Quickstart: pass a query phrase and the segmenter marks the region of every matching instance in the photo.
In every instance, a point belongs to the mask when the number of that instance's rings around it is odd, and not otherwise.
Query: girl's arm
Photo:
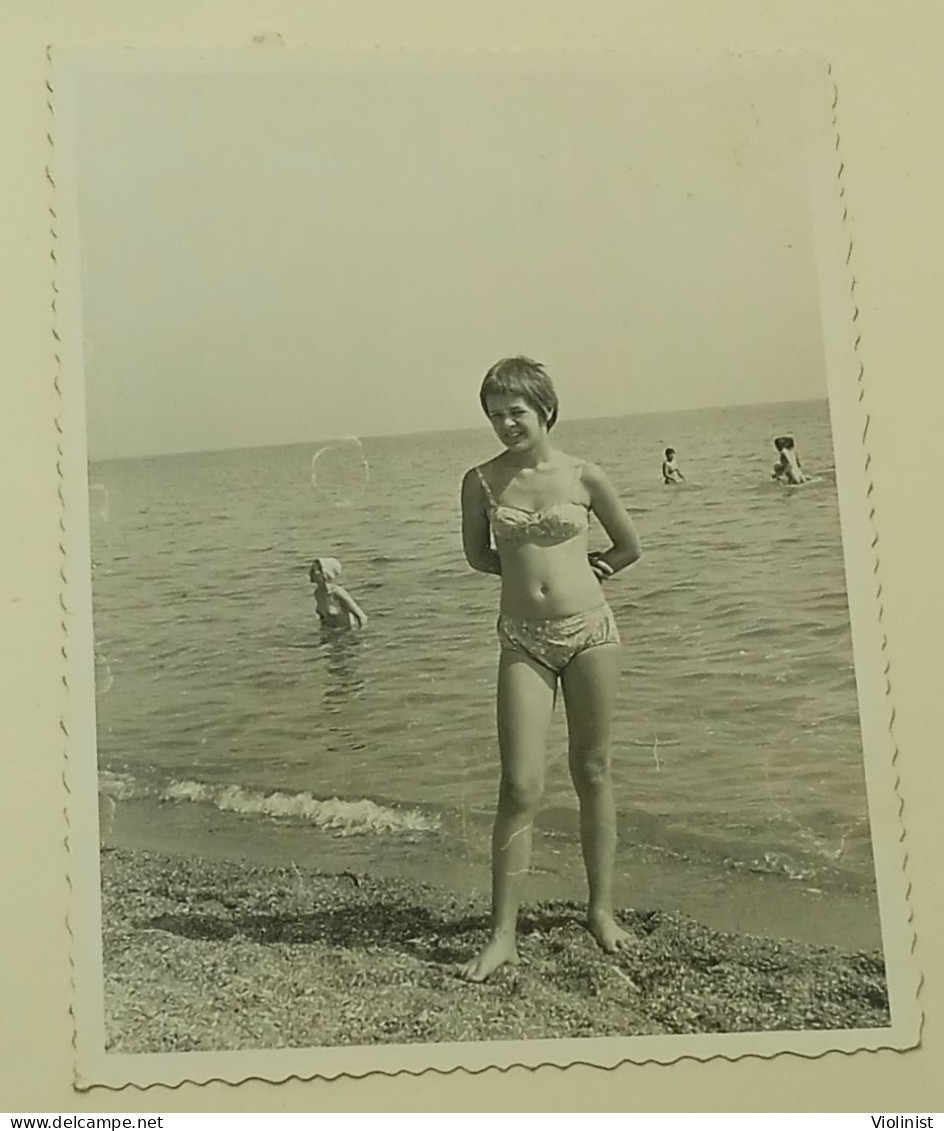
[[[491,545],[490,531],[483,489],[475,470],[471,468],[463,478],[461,493],[462,533],[463,550],[467,561],[471,568],[477,571],[497,575],[501,575],[501,565],[498,553]]]
[[[591,510],[596,515],[612,543],[611,548],[596,557],[608,565],[614,574],[638,560],[642,554],[640,539],[633,523],[621,502],[610,480],[598,466],[589,463],[584,465],[581,476],[581,480],[590,497]]]
[[[342,586],[337,586],[333,591],[338,600],[352,613],[362,628],[367,622],[367,616],[352,596]]]

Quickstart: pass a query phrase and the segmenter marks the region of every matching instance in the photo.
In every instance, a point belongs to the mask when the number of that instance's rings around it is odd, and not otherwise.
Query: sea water
[[[247,853],[275,830],[310,831],[315,865],[319,843],[357,842],[357,862],[367,867],[397,860],[470,860],[486,879],[489,828],[498,780],[494,712],[498,579],[471,572],[461,554],[458,494],[463,472],[498,451],[489,429],[369,438],[314,438],[311,444],[104,462],[90,466],[99,772],[103,791],[166,834],[171,849],[184,814],[191,834],[228,814],[240,820],[238,842]],[[822,888],[832,883],[869,891],[873,878],[855,679],[827,403],[802,402],[559,423],[553,435],[559,447],[604,465],[632,514],[644,546],[644,558],[605,586],[624,641],[613,738],[613,769],[623,843],[699,861],[703,867],[747,869]],[[558,707],[549,744],[541,867],[571,880],[576,840],[576,803],[568,775],[563,711]],[[306,569],[318,555],[341,559],[345,583],[370,617],[363,633],[321,634]],[[774,435],[793,433],[811,483],[791,489],[771,481]],[[664,487],[659,470],[665,446],[676,447],[687,485]],[[592,545],[607,544],[596,526]]]

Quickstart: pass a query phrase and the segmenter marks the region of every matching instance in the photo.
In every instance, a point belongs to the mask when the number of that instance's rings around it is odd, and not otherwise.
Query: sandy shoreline
[[[873,950],[850,953],[798,943],[724,934],[678,914],[639,909],[620,914],[639,939],[638,947],[617,958],[600,953],[583,926],[581,905],[558,901],[527,906],[522,914],[521,966],[502,970],[485,986],[470,986],[457,976],[457,966],[479,947],[487,932],[487,903],[479,896],[456,895],[418,882],[163,855],[111,848],[102,853],[103,929],[106,1035],[108,1051],[129,1053],[453,1041],[809,1029],[871,1028],[889,1025],[882,956]]]

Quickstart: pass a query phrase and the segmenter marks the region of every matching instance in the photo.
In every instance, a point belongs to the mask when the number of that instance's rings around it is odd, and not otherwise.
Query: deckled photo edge
[[[105,1045],[102,1011],[103,980],[101,967],[95,716],[89,527],[81,315],[81,255],[75,186],[74,74],[69,57],[50,47],[47,86],[50,108],[50,159],[48,175],[53,187],[53,335],[57,351],[57,412],[59,493],[61,502],[60,532],[63,681],[66,693],[62,716],[64,815],[68,862],[67,881],[70,900],[65,917],[70,941],[70,972],[74,994],[70,1003],[77,1082],[81,1075],[80,1065],[90,1050]]]
[[[511,1067],[592,1063],[575,1048],[563,1061],[536,1048],[534,1058],[524,1052],[540,1042],[514,1042],[508,1054],[464,1063],[464,1048],[458,1047],[455,1059],[447,1046],[427,1046],[437,1052],[418,1069],[407,1063],[418,1049],[399,1045],[393,1057],[404,1061],[403,1065],[368,1067],[370,1060],[388,1060],[389,1050],[379,1048],[271,1051],[262,1053],[154,1054],[132,1056],[104,1054],[100,999],[102,980],[97,934],[100,928],[97,887],[98,865],[95,808],[97,789],[85,755],[95,749],[93,649],[90,596],[87,481],[82,390],[79,239],[74,201],[68,199],[75,158],[74,122],[68,105],[72,92],[68,76],[74,60],[68,52],[61,61],[53,51],[50,96],[55,116],[50,178],[55,196],[53,237],[55,267],[54,336],[61,351],[57,388],[60,399],[57,427],[60,434],[63,579],[63,641],[69,698],[62,725],[66,736],[66,812],[71,863],[69,881],[74,897],[69,920],[73,944],[75,999],[72,1009],[76,1027],[77,1082],[80,1087],[139,1085],[218,1079],[236,1081],[258,1075],[245,1061],[262,1059],[273,1064],[265,1069],[264,1079],[309,1078],[425,1071],[482,1071],[491,1066]],[[851,1032],[837,1031],[837,1044],[825,1045],[823,1033],[763,1033],[767,1045],[810,1041],[818,1050],[810,1053],[796,1046],[769,1052],[701,1052],[696,1050],[653,1056],[600,1054],[608,1069],[621,1063],[674,1062],[678,1060],[788,1055],[821,1056],[833,1050],[851,1054],[859,1049],[908,1047],[919,1040],[920,1013],[898,1009],[905,982],[916,990],[921,977],[913,968],[902,981],[889,970],[889,989],[893,997],[893,1024],[890,1030],[863,1031],[862,1041]],[[902,887],[906,888],[904,833],[896,775],[893,789],[898,805],[900,864],[896,862],[896,884],[886,878],[885,889],[893,888],[895,908],[881,912],[888,956],[906,942],[908,959],[912,957],[914,934],[909,909],[905,939],[896,918]],[[835,445],[839,448],[842,413],[834,393],[837,378],[830,362],[830,407]],[[357,1061],[362,1050],[365,1063],[323,1070],[310,1067],[326,1053],[333,1059]],[[719,1037],[666,1037],[676,1047],[718,1042]],[[206,1059],[207,1067],[188,1076],[184,1066]],[[851,323],[833,329],[833,336],[850,338]],[[868,469],[867,428],[858,441]],[[719,1040],[736,1045],[746,1034],[722,1034]],[[108,1066],[126,1063],[131,1076],[119,1076]],[[225,1067],[238,1061],[247,1066],[235,1077]],[[863,505],[863,498],[844,500],[842,508]],[[876,845],[876,871],[887,854]],[[895,1017],[896,1012],[906,1012],[906,1033]],[[870,812],[874,794],[885,787],[870,785]],[[867,420],[864,393],[857,399]],[[824,339],[830,337],[830,323],[824,319]],[[885,716],[893,714],[892,702],[887,699]],[[626,1038],[626,1042],[644,1042],[647,1038]],[[824,252],[817,237],[817,254],[821,258]],[[851,555],[844,541],[847,569]],[[873,599],[880,609],[880,587]],[[850,586],[850,605],[858,603]],[[285,1062],[286,1070],[275,1067],[275,1061]],[[893,992],[892,981],[903,983]],[[821,281],[821,299],[827,285]],[[827,262],[827,272],[837,266]]]
[[[828,113],[831,130],[812,134],[810,177],[824,350],[826,354],[831,424],[837,456],[837,475],[847,588],[854,641],[861,725],[874,858],[894,1029],[900,1033],[901,1049],[918,1046],[924,1017],[920,1002],[921,975],[914,953],[916,939],[910,897],[905,806],[899,791],[899,750],[894,731],[894,689],[883,623],[880,517],[875,511],[869,446],[868,374],[861,353],[862,329],[855,295],[854,236],[849,220],[839,118],[840,89],[831,65],[826,61],[820,87],[810,102],[810,121]],[[832,193],[816,190],[832,182]]]

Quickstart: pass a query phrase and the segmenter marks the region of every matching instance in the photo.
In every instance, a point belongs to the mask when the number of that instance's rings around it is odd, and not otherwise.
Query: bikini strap
[[[487,500],[490,506],[493,507],[496,505],[491,489],[485,476],[480,466],[476,466],[475,469]]]

